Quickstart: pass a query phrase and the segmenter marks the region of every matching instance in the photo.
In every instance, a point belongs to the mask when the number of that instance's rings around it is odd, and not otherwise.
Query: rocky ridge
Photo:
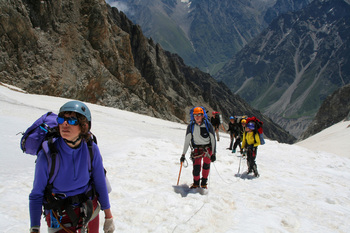
[[[226,119],[233,113],[239,115],[243,114],[254,115],[262,119],[265,124],[265,133],[267,137],[283,142],[292,143],[295,139],[284,130],[258,111],[253,109],[237,95],[233,94],[223,83],[219,83],[209,75],[199,70],[186,66],[181,58],[175,54],[164,51],[160,45],[145,37],[140,27],[132,23],[125,14],[109,6],[102,0],[33,1],[25,0],[19,1],[7,0],[0,2],[0,56],[0,81],[9,84],[19,87],[27,92],[75,99],[107,106],[114,107],[173,121],[182,122],[187,122],[189,109],[196,105],[202,105],[210,111],[215,110],[222,112]]]
[[[315,117],[305,132],[301,136],[298,140],[303,140],[343,120],[350,120],[350,84],[344,86],[337,90],[325,99]]]
[[[297,12],[283,14],[271,23],[269,27],[250,43],[241,50],[218,74],[217,78],[227,84],[231,90],[278,123],[297,138],[305,130],[312,120],[325,98],[334,91],[350,82],[349,58],[350,48],[350,4],[343,0],[315,0],[305,8]]]

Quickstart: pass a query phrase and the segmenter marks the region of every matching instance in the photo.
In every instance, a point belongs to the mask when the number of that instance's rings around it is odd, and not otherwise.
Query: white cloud
[[[130,13],[129,10],[129,8],[126,3],[122,2],[121,2],[110,0],[105,1],[112,7],[114,7],[118,9],[119,11],[123,11],[125,13]]]

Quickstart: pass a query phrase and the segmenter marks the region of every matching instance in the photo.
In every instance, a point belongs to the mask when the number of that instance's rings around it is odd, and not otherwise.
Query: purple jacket
[[[58,194],[64,194],[68,197],[87,192],[90,188],[89,183],[90,180],[89,165],[90,156],[88,147],[86,142],[82,141],[81,145],[77,148],[70,148],[60,136],[54,143],[59,153],[58,154],[60,163],[58,172],[53,184],[53,193]],[[40,226],[40,222],[44,197],[44,192],[48,182],[49,176],[49,172],[48,161],[44,151],[40,150],[36,163],[34,180],[33,184],[33,188],[29,196],[29,206],[31,222],[31,226]],[[93,155],[91,178],[99,195],[98,199],[102,209],[109,209],[110,207],[109,198],[106,183],[104,169],[100,152],[98,146],[93,142]]]

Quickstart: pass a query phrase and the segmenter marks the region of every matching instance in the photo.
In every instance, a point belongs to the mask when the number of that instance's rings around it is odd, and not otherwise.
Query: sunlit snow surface
[[[189,166],[182,168],[179,185],[176,185],[180,169],[179,159],[181,154],[185,135],[186,125],[175,123],[115,109],[87,103],[92,114],[92,131],[97,136],[99,145],[113,190],[110,197],[117,232],[280,232],[350,232],[350,190],[349,127],[350,122],[340,123],[331,128],[329,134],[321,134],[296,145],[281,144],[275,141],[266,140],[266,144],[258,148],[257,164],[261,176],[256,179],[241,173],[246,170],[245,160],[240,161],[240,157],[226,149],[230,143],[228,134],[221,132],[221,138],[217,146],[217,161],[211,165],[208,193],[189,190],[192,180],[192,162],[188,159]],[[0,232],[29,232],[28,196],[31,190],[35,163],[35,156],[23,154],[19,147],[20,134],[40,116],[48,111],[56,112],[68,99],[26,94],[0,85],[0,201]],[[102,232],[104,214],[101,212],[100,232]],[[41,232],[48,232],[43,219]],[[345,154],[342,145],[347,145]]]

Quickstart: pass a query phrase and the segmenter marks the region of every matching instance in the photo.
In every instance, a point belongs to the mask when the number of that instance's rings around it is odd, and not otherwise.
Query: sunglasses
[[[203,116],[203,114],[199,113],[201,114],[193,114],[194,117],[199,116]]]
[[[78,119],[74,117],[57,117],[57,123],[59,124],[63,124],[65,120],[66,121],[68,121],[66,122],[70,125],[78,125],[79,123]]]

